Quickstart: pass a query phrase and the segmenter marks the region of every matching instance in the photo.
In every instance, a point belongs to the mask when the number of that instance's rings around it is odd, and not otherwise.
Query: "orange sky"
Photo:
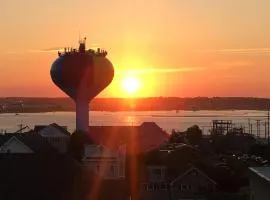
[[[249,1],[245,0],[202,0],[139,0],[135,1],[131,0],[83,0],[78,1],[68,0],[47,1],[25,0],[0,1],[0,63],[1,73],[0,96],[40,96],[51,97],[64,95],[51,81],[49,71],[52,63],[57,57],[57,53],[46,50],[67,46],[77,47],[78,33],[87,36],[87,45],[100,46],[104,48],[109,52],[108,57],[114,65],[116,74],[113,83],[98,97],[123,97],[128,95],[122,88],[122,81],[128,76],[135,76],[140,82],[141,87],[134,96],[177,96],[181,97],[194,96],[247,96],[270,97],[269,89],[270,83],[269,74],[270,70],[270,15],[269,11],[270,1],[266,0]]]

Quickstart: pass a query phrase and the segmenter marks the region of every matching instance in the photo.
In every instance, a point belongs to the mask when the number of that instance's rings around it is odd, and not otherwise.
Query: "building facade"
[[[125,145],[121,145],[118,149],[114,150],[109,149],[102,145],[90,144],[85,144],[84,149],[84,154],[82,160],[83,166],[93,171],[97,174],[104,179],[124,179],[125,177],[125,161],[126,157],[125,150]]]

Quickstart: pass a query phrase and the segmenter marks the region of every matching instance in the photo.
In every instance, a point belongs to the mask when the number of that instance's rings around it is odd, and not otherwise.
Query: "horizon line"
[[[262,99],[270,99],[270,97],[265,97],[247,96],[189,96],[185,97],[173,96],[153,96],[149,97],[97,97],[92,100],[97,99],[143,99],[160,98],[177,98],[181,99],[196,98],[245,98]],[[29,96],[0,96],[0,99],[7,99],[14,98],[12,99],[19,98],[29,98],[36,99],[40,98],[45,99],[68,99],[72,100],[71,98],[67,96],[68,97],[45,97],[39,96],[41,97]]]

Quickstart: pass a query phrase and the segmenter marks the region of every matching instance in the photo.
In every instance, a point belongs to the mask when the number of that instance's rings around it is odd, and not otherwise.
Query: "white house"
[[[121,145],[117,150],[113,150],[109,149],[102,145],[90,144],[86,144],[84,148],[84,155],[82,159],[82,162],[84,166],[94,171],[101,177],[105,179],[124,179],[125,177],[125,169],[126,149],[126,145]]]
[[[55,148],[57,149],[59,153],[66,153],[67,151],[68,146],[70,137],[70,134],[65,127],[60,126],[54,123],[47,126],[36,126],[35,129],[39,135],[45,139],[48,142]]]

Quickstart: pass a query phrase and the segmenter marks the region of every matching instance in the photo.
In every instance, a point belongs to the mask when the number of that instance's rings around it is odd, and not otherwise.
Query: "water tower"
[[[53,82],[57,86],[64,92],[74,100],[76,104],[76,130],[81,131],[87,133],[89,128],[89,102],[110,84],[113,79],[114,75],[114,71],[112,63],[106,58],[107,52],[103,50],[99,49],[95,50],[91,49],[86,49],[86,38],[79,41],[79,49],[65,48],[64,52],[58,52],[58,57],[52,65],[50,73]]]

